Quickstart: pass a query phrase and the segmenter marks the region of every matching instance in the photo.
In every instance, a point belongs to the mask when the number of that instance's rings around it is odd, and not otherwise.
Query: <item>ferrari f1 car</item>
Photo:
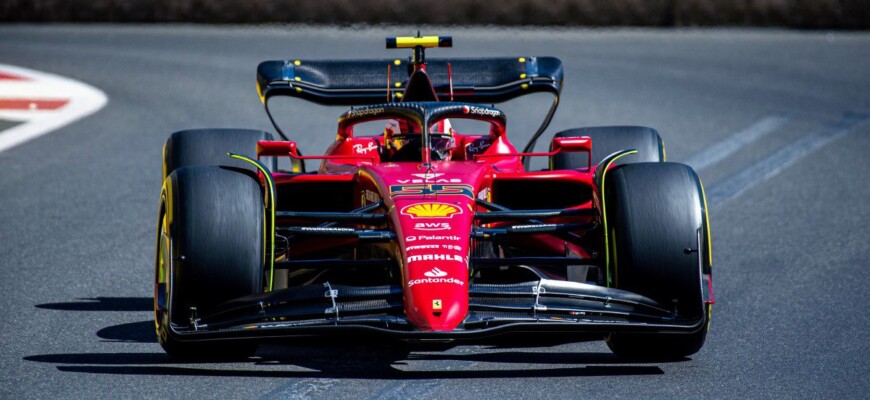
[[[370,333],[410,341],[456,341],[519,332],[601,335],[615,354],[627,357],[683,357],[697,352],[705,342],[713,299],[709,218],[702,184],[690,166],[665,161],[665,149],[656,129],[632,126],[574,128],[556,133],[546,151],[534,152],[535,143],[548,126],[557,106],[563,78],[561,60],[551,57],[425,59],[426,48],[452,46],[451,37],[388,37],[386,47],[411,49],[408,59],[344,61],[286,60],[261,62],[257,71],[257,90],[274,125],[269,99],[285,95],[319,104],[350,106],[339,118],[336,138],[323,155],[304,155],[275,123],[281,141],[264,131],[233,129],[185,130],[170,135],[164,147],[163,183],[159,209],[154,284],[154,315],[159,344],[173,357],[246,356],[255,351],[258,339],[318,335]],[[521,152],[508,140],[505,114],[491,105],[531,93],[550,93],[555,98],[541,126]],[[549,169],[531,171],[529,158],[548,157]],[[320,162],[317,171],[305,172],[305,159]],[[458,131],[463,120],[475,122],[475,131]]]

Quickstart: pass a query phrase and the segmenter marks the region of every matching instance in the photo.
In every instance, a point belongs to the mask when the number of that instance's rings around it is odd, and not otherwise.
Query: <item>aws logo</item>
[[[473,200],[474,195],[472,186],[467,184],[421,184],[419,185],[394,185],[390,186],[391,198],[407,196],[436,195],[463,195]]]
[[[401,208],[401,214],[410,216],[414,219],[423,218],[448,218],[454,215],[461,214],[462,210],[458,207],[447,203],[418,203]]]
[[[445,222],[423,222],[415,224],[414,229],[418,230],[429,231],[450,230],[451,228],[450,224]]]

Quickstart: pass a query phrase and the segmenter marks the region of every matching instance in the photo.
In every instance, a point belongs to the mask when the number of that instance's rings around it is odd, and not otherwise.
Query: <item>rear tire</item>
[[[208,315],[219,304],[238,297],[262,293],[264,277],[263,243],[264,215],[263,196],[259,183],[251,173],[226,167],[203,166],[179,168],[173,171],[164,182],[158,225],[158,242],[155,278],[155,321],[160,344],[171,357],[178,359],[219,360],[246,358],[256,351],[258,343],[249,341],[228,342],[184,342],[172,331],[171,326],[190,327],[193,307],[198,316]]]
[[[697,251],[706,254],[707,249],[697,249],[707,243],[698,237],[705,229],[703,200],[698,177],[689,166],[675,163],[641,163],[620,166],[607,173],[605,183],[606,212],[611,249],[611,264],[615,287],[650,297],[666,307],[675,309],[679,320],[684,322],[702,321],[702,328],[690,334],[627,334],[611,333],[607,339],[608,346],[618,356],[632,358],[677,359],[696,353],[703,345],[707,334],[706,309],[702,299],[701,280],[701,265]]]
[[[596,165],[607,156],[617,151],[628,149],[637,149],[639,153],[620,160],[619,164],[643,162],[665,162],[665,152],[663,143],[657,131],[652,128],[636,126],[605,126],[603,127],[587,127],[570,129],[556,133],[554,138],[587,136],[592,138],[592,151],[591,160],[592,166]],[[551,170],[586,168],[587,159],[585,153],[560,153],[551,157]]]
[[[188,166],[198,166],[213,165],[226,166],[255,171],[255,167],[249,163],[227,157],[227,151],[251,157],[256,159],[257,142],[261,140],[273,140],[273,136],[267,132],[245,129],[192,129],[173,133],[167,140],[164,146],[163,174],[164,179],[176,169]],[[272,157],[264,157],[263,164],[274,171],[276,158]]]

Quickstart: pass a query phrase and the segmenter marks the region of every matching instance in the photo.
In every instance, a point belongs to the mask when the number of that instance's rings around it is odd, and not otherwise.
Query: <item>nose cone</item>
[[[436,201],[420,200],[396,200],[394,219],[398,219],[402,234],[399,238],[404,265],[405,312],[408,319],[419,329],[431,331],[449,331],[454,329],[465,319],[468,309],[468,262],[469,240],[473,217],[470,198],[463,196],[446,196]]]
[[[464,301],[452,301],[450,296],[445,293],[427,296],[426,294],[419,293],[415,293],[414,312],[408,312],[406,306],[406,313],[408,318],[418,329],[428,331],[452,331],[465,319],[468,307],[467,300],[467,292],[463,293],[458,293],[457,295],[466,297]],[[432,304],[426,304],[428,300]],[[423,300],[424,296],[427,300]]]

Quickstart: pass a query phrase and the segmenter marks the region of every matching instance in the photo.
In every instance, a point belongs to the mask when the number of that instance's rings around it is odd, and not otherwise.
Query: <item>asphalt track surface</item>
[[[0,397],[5,398],[461,398],[865,398],[870,392],[870,301],[867,269],[870,265],[870,34],[756,30],[543,30],[428,29],[423,33],[454,34],[456,48],[429,53],[469,56],[556,55],[566,66],[564,97],[549,134],[568,127],[614,124],[650,125],[661,130],[670,160],[696,164],[711,197],[716,303],[711,332],[703,351],[685,360],[666,363],[624,363],[612,356],[602,341],[571,343],[531,337],[514,343],[433,348],[408,348],[377,344],[359,345],[352,336],[338,343],[294,341],[264,345],[255,358],[234,364],[173,364],[155,341],[150,311],[153,249],[163,141],[171,131],[200,127],[247,127],[271,130],[254,89],[254,69],[260,60],[286,58],[406,57],[382,48],[384,35],[411,33],[412,28],[363,30],[311,28],[252,28],[164,26],[6,26],[0,26],[0,62],[79,79],[106,92],[110,101],[102,111],[52,133],[0,153],[0,341]],[[290,131],[306,153],[321,152],[333,137],[338,109],[307,112]],[[510,126],[515,143],[524,143],[530,128],[514,117]],[[326,128],[314,130],[309,123],[326,120]]]

